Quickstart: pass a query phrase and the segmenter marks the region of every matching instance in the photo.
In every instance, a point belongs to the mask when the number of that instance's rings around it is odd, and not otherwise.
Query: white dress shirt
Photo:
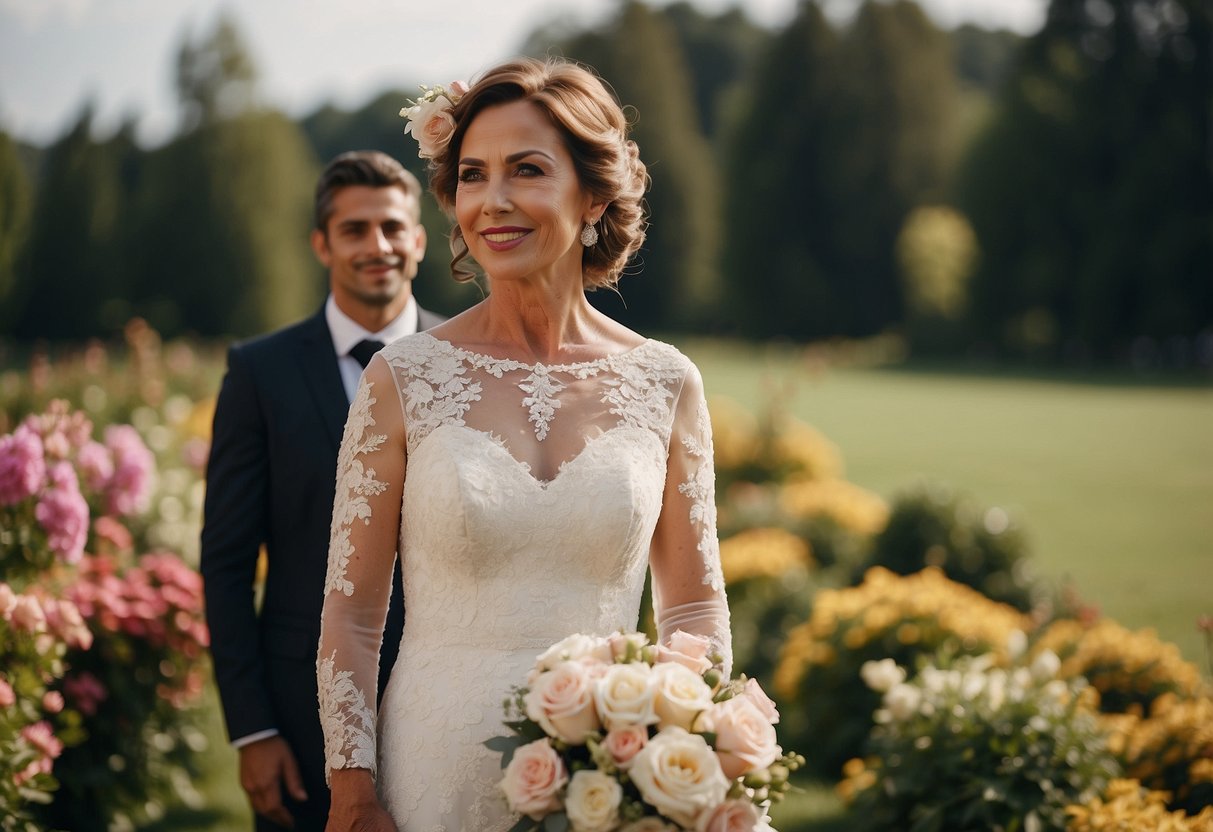
[[[402,313],[385,327],[377,332],[369,332],[340,310],[330,293],[325,305],[325,316],[331,335],[347,399],[352,402],[363,369],[356,359],[349,355],[350,350],[364,339],[377,340],[387,344],[416,332],[418,327],[418,314],[417,305],[411,295]]]

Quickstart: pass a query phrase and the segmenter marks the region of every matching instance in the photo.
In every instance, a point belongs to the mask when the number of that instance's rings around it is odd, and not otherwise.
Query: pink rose
[[[7,621],[16,605],[17,595],[8,584],[0,582],[0,617]]]
[[[538,723],[548,735],[576,745],[584,744],[587,736],[602,726],[594,706],[595,675],[593,666],[581,661],[565,661],[557,664],[553,669],[538,676],[526,696],[525,703],[528,717]]]
[[[450,91],[456,99],[460,98],[465,95],[470,91],[469,85],[465,82],[461,80],[456,80],[451,83],[450,87]]]
[[[697,729],[715,732],[716,736],[715,749],[726,777],[734,779],[747,773],[768,766],[777,759],[781,751],[777,741],[775,729],[753,701],[746,696],[738,696],[717,704],[703,714],[697,725]]]
[[[53,759],[58,757],[62,752],[63,748],[62,742],[55,736],[49,723],[45,721],[40,722],[24,727],[20,732],[22,737],[33,747],[49,758]]]
[[[0,677],[0,708],[7,708],[15,703],[15,692],[9,683]]]
[[[42,487],[46,471],[43,443],[38,433],[30,425],[22,424],[11,434],[0,438],[0,505],[10,505],[15,504],[35,494]]]
[[[64,699],[61,693],[57,691],[47,691],[42,698],[42,707],[45,712],[52,714],[56,714],[62,711],[64,704]]]
[[[711,644],[709,638],[676,630],[668,640],[668,644],[659,646],[657,658],[659,662],[675,662],[684,666],[701,675],[711,668],[711,662],[707,657]]]
[[[752,802],[739,800],[729,800],[709,812],[705,812],[700,818],[697,824],[697,832],[754,832],[758,830],[763,819],[762,814]]]
[[[511,811],[527,815],[535,820],[540,820],[548,813],[560,809],[562,805],[559,793],[568,782],[568,775],[559,754],[552,748],[549,740],[545,738],[525,745],[516,750],[499,785],[505,795]]]
[[[422,100],[412,107],[401,110],[401,115],[409,119],[405,129],[406,134],[412,134],[419,144],[418,156],[430,160],[444,151],[454,132],[456,124],[449,112],[452,102],[444,94],[437,94],[427,100]]]
[[[16,629],[32,633],[41,632],[46,628],[46,618],[40,603],[37,598],[27,595],[18,595],[11,614],[11,622]]]
[[[747,682],[741,695],[753,702],[758,709],[772,725],[779,723],[779,716],[776,703],[768,697],[761,687],[757,680],[750,678]]]
[[[112,455],[108,448],[100,443],[89,440],[80,450],[77,455],[76,463],[88,488],[95,492],[101,492],[107,487],[114,473],[114,465]]]
[[[631,767],[631,761],[640,750],[644,747],[648,740],[648,728],[640,724],[628,727],[617,728],[608,732],[603,741],[603,746],[619,768],[626,771]]]

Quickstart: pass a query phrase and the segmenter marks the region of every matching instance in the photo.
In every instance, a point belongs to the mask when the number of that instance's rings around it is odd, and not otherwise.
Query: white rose
[[[905,681],[906,673],[891,657],[877,661],[867,661],[861,667],[860,673],[863,680],[868,687],[877,692],[882,693],[886,692],[895,685]]]
[[[505,795],[511,811],[527,815],[535,820],[540,820],[549,813],[561,808],[560,791],[568,781],[564,765],[559,755],[545,738],[525,745],[517,749],[499,785]]]
[[[724,775],[730,779],[734,779],[752,771],[764,768],[774,762],[781,753],[774,728],[761,711],[746,697],[738,696],[715,705],[704,713],[699,723],[703,729],[716,733],[715,747]]]
[[[528,685],[533,685],[534,681],[541,673],[552,670],[557,664],[566,661],[574,661],[612,663],[612,657],[606,639],[589,636],[578,633],[568,636],[550,647],[538,656],[527,680]]]
[[[540,674],[525,697],[526,715],[536,722],[549,735],[574,745],[585,744],[587,734],[597,731],[601,726],[594,704],[595,674],[590,666],[578,661],[564,661],[550,671]]]
[[[894,718],[898,721],[904,722],[916,713],[922,700],[922,693],[920,689],[913,685],[901,683],[896,685],[886,692],[883,698],[884,704]]]
[[[619,819],[619,810],[622,800],[622,788],[619,782],[600,771],[587,769],[576,772],[570,781],[565,799],[565,808],[574,832],[607,832],[615,827]]]
[[[713,808],[724,801],[730,785],[722,770],[716,754],[701,735],[688,733],[680,728],[668,728],[652,738],[634,759],[629,775],[639,790],[644,800],[668,818],[685,827],[691,827],[702,813]]]
[[[652,670],[647,664],[639,663],[609,665],[597,683],[595,689],[595,702],[598,714],[608,730],[624,727],[655,724],[658,720],[655,710],[656,686]]]
[[[1060,669],[1061,664],[1057,655],[1052,650],[1045,650],[1036,656],[1031,665],[1031,673],[1034,678],[1040,681],[1050,680],[1054,678]]]
[[[712,691],[701,676],[679,663],[655,664],[652,674],[656,683],[657,694],[655,702],[655,710],[659,719],[658,728],[677,726],[689,731],[697,715],[713,706]]]
[[[730,800],[701,816],[696,827],[697,832],[756,832],[763,820],[763,814],[754,803],[747,800]]]

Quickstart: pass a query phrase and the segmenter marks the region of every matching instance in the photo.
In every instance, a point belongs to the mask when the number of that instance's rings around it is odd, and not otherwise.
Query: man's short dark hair
[[[415,220],[420,220],[420,203],[422,190],[418,179],[393,158],[379,151],[353,151],[336,156],[326,167],[316,184],[314,204],[314,224],[316,229],[327,233],[327,223],[333,212],[333,203],[336,193],[343,188],[353,186],[365,186],[374,188],[399,187],[414,198]]]

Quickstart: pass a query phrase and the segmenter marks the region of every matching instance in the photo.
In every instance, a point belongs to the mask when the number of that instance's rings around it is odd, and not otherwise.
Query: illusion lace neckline
[[[499,357],[461,347],[449,341],[437,337],[427,332],[420,334],[453,353],[464,356],[483,366],[514,370],[524,369],[533,372],[575,372],[581,370],[608,366],[610,362],[628,358],[640,352],[654,343],[649,337],[635,346],[622,351],[586,361],[548,364],[540,362],[530,363],[515,359]]]

